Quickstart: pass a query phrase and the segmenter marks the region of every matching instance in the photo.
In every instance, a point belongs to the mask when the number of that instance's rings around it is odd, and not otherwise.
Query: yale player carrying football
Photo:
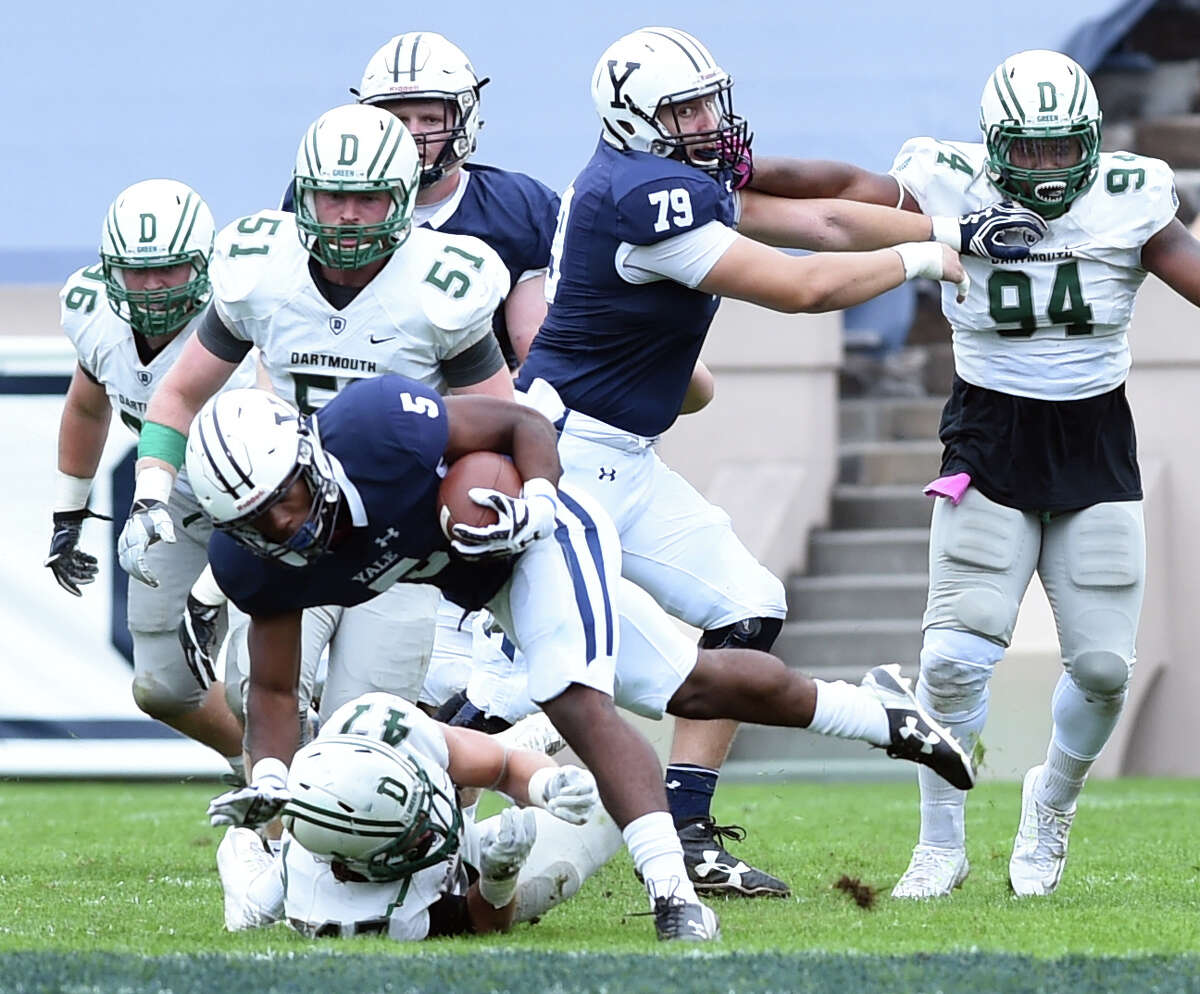
[[[283,921],[309,937],[382,934],[398,941],[505,930],[513,923],[533,919],[569,897],[621,847],[621,834],[599,804],[594,779],[578,766],[558,766],[544,754],[523,746],[520,727],[495,737],[434,722],[411,703],[386,693],[370,693],[346,703],[329,717],[315,741],[294,755],[288,774],[283,820],[288,827],[278,854],[272,857],[255,831],[231,825],[217,851],[217,861],[224,890],[225,926],[232,932]],[[479,824],[466,817],[456,797],[456,787],[494,789],[535,810],[510,808]]]
[[[207,402],[193,422],[187,445],[187,465],[199,502],[218,528],[209,548],[214,574],[233,602],[249,615],[250,680],[247,723],[252,783],[215,799],[208,810],[214,823],[255,825],[267,821],[283,807],[286,767],[297,747],[296,710],[302,611],[316,604],[361,604],[395,584],[432,584],[465,609],[488,608],[527,660],[529,692],[594,775],[606,809],[617,823],[650,895],[659,934],[663,939],[708,940],[719,935],[716,917],[697,901],[667,806],[658,763],[649,743],[615,713],[614,701],[648,716],[729,717],[812,730],[885,747],[892,756],[930,765],[965,790],[973,784],[973,767],[952,736],[926,718],[894,667],[877,667],[858,686],[809,679],[766,653],[744,649],[699,649],[687,640],[648,595],[620,576],[620,542],[610,521],[585,493],[558,487],[557,433],[549,421],[525,406],[486,397],[443,397],[414,379],[384,376],[354,381],[310,420],[265,390],[228,391]],[[510,455],[524,483],[521,497],[474,491],[500,514],[494,526],[454,525],[452,541],[441,530],[438,495],[446,464],[480,449]]]
[[[78,361],[66,398],[58,440],[58,485],[53,518],[54,532],[47,564],[62,587],[79,597],[80,586],[95,580],[97,559],[77,548],[83,521],[92,516],[86,505],[114,409],[134,432],[139,432],[152,391],[180,357],[212,292],[208,271],[215,227],[210,209],[195,191],[176,180],[154,179],[136,183],[120,193],[106,212],[98,264],[73,274],[60,293],[62,327],[77,351]],[[175,624],[190,586],[205,565],[210,525],[199,513],[184,475],[163,497],[162,521],[180,540],[150,551],[147,560],[162,582],[158,589],[130,583],[127,621],[133,640],[135,702],[142,711],[222,753],[237,771],[241,768],[241,731],[211,670],[190,669],[175,636]],[[253,370],[239,370],[231,385],[244,387],[253,381]]]
[[[917,275],[959,283],[964,277],[956,252],[929,239],[934,234],[957,250],[988,243],[995,252],[1006,230],[1035,241],[1041,222],[1030,210],[1001,208],[974,219],[907,217],[901,211],[853,204],[798,202],[741,190],[751,171],[750,134],[732,108],[732,80],[694,36],[672,28],[645,28],[619,39],[599,58],[590,85],[603,134],[590,161],[563,196],[547,285],[550,308],[517,382],[563,430],[560,451],[566,477],[603,504],[621,534],[625,574],[676,616],[703,631],[701,645],[770,649],[786,615],[783,585],[753,558],[730,528],[729,518],[657,459],[653,442],[677,417],[720,296],[732,296],[786,312],[835,310],[863,302]],[[695,883],[709,893],[787,894],[787,885],[726,853],[708,805],[736,726],[679,722],[667,773],[672,807]],[[770,245],[851,251],[796,257],[774,250]]]
[[[985,724],[990,676],[1010,641],[1022,595],[1036,569],[1055,613],[1064,667],[1051,703],[1054,727],[1045,762],[1024,777],[1020,822],[1010,863],[1010,881],[1017,895],[1046,895],[1058,886],[1065,864],[1069,831],[1086,775],[1118,722],[1130,678],[1145,574],[1142,494],[1133,423],[1123,387],[1131,362],[1127,336],[1135,294],[1149,271],[1192,302],[1200,305],[1200,245],[1178,221],[1171,169],[1159,159],[1100,151],[1101,113],[1089,76],[1072,59],[1052,51],[1026,51],[1006,59],[985,83],[981,104],[982,144],[910,139],[886,176],[840,164],[768,160],[755,182],[784,195],[841,196],[923,212],[974,211],[1005,195],[1037,211],[1048,221],[1048,232],[1029,260],[963,259],[973,284],[965,302],[943,293],[943,310],[952,327],[956,377],[942,420],[943,477],[932,486],[931,571],[918,697],[971,748]],[[894,896],[923,899],[947,895],[967,877],[963,794],[921,773],[921,836]]]
[[[320,406],[348,381],[401,370],[441,390],[512,396],[511,380],[491,328],[493,311],[509,288],[509,277],[497,254],[477,239],[412,226],[421,164],[414,141],[396,117],[376,107],[349,104],[326,112],[308,128],[298,150],[294,174],[297,214],[266,210],[232,223],[219,234],[213,259],[215,298],[173,376],[167,376],[151,402],[141,440],[135,505],[122,536],[122,565],[138,579],[153,580],[141,564],[145,549],[162,537],[160,502],[183,458],[184,434],[194,414],[254,344],[275,391],[307,412]],[[330,645],[330,670],[322,705],[327,711],[370,689],[388,689],[414,701],[420,692],[436,629],[437,591],[412,587],[393,590],[378,602],[344,612],[336,607],[314,609],[305,619],[305,689],[310,693],[322,645]]]

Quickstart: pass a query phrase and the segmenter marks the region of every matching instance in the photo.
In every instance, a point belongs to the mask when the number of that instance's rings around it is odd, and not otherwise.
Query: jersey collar
[[[457,210],[462,200],[470,180],[470,172],[464,167],[459,170],[460,180],[454,192],[442,201],[436,204],[415,207],[414,219],[418,225],[431,228],[437,230],[452,217]]]
[[[333,476],[337,483],[350,511],[352,525],[356,527],[365,527],[368,523],[368,517],[360,493],[348,477],[340,461],[330,453],[326,453],[329,460]]]

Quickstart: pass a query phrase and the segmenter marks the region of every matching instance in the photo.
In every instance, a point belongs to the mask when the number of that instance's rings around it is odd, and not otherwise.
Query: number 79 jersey
[[[320,408],[351,380],[398,372],[444,393],[447,387],[440,365],[491,334],[492,314],[509,289],[509,274],[497,254],[479,239],[415,228],[378,273],[344,308],[335,308],[320,292],[309,269],[310,256],[298,236],[293,214],[269,210],[234,221],[217,235],[211,266],[216,312],[233,335],[258,346],[274,391],[307,413]]]
[[[1061,217],[1048,222],[1049,231],[1027,260],[1012,262],[963,255],[962,261],[972,283],[967,299],[958,304],[952,285],[942,286],[942,308],[952,328],[956,371],[968,383],[1009,394],[1053,401],[1082,399],[1110,391],[1126,380],[1131,360],[1127,336],[1136,294],[1147,273],[1141,266],[1141,247],[1172,220],[1178,207],[1171,169],[1161,160],[1123,153],[1104,153],[1094,185]],[[987,178],[985,145],[914,138],[903,146],[890,171],[928,215],[960,215],[983,208],[1003,197]]]

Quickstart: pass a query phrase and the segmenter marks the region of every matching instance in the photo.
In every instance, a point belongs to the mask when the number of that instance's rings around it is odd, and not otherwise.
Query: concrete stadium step
[[[785,623],[772,651],[790,666],[824,679],[845,679],[856,683],[865,671],[881,663],[900,662],[907,669],[914,667],[918,660],[922,641],[921,616],[920,611],[909,619],[793,621]]]
[[[839,483],[872,485],[907,484],[923,485],[938,476],[943,448],[937,440],[911,440],[899,441],[887,440],[844,443],[838,447]]]
[[[925,608],[928,583],[928,574],[921,572],[889,575],[851,575],[794,577],[787,584],[789,620],[798,621],[881,619],[897,619],[911,622],[920,618]]]
[[[843,443],[874,440],[936,439],[944,400],[937,398],[915,399],[864,399],[843,400],[839,404],[839,436]]]
[[[812,533],[809,549],[809,569],[811,575],[890,574],[927,572],[928,560],[928,528],[893,528],[889,529],[823,530]]]
[[[839,484],[832,489],[831,526],[835,529],[891,529],[928,528],[932,509],[932,500],[921,493],[920,485],[905,484],[871,486],[850,484]]]

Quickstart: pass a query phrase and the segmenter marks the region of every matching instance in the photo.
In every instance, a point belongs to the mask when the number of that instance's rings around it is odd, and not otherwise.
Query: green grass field
[[[217,784],[0,784],[0,992],[47,992],[370,991],[791,991],[1187,991],[1200,994],[1200,782],[1137,780],[1091,783],[1080,803],[1066,878],[1050,899],[1018,902],[1007,890],[1007,861],[1019,806],[1018,784],[984,785],[976,790],[968,814],[971,874],[962,892],[933,904],[892,901],[887,891],[905,867],[917,824],[914,784],[782,784],[722,786],[715,809],[719,820],[744,823],[752,832],[740,852],[792,882],[790,900],[718,902],[724,941],[701,952],[657,944],[642,895],[624,853],[594,878],[574,901],[503,937],[433,941],[408,947],[375,938],[310,943],[280,926],[254,933],[225,934],[214,855],[220,832],[207,826],[203,811]],[[863,910],[833,885],[844,873],[878,889],[875,907]]]

